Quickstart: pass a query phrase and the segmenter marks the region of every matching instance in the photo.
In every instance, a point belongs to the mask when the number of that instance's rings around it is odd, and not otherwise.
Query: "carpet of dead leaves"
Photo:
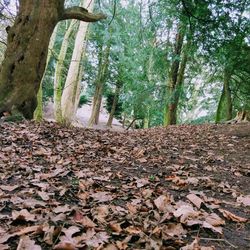
[[[43,249],[71,250],[76,249],[104,249],[108,250],[145,249],[191,250],[232,249],[250,249],[250,126],[231,125],[173,126],[166,128],[121,132],[101,131],[86,129],[75,129],[64,128],[52,123],[37,124],[29,122],[17,124],[11,123],[0,123],[0,249],[36,250]]]

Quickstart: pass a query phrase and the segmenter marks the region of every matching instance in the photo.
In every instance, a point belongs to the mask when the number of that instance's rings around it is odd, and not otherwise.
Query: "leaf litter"
[[[232,125],[172,126],[154,129],[123,132],[102,131],[87,129],[67,128],[51,123],[36,124],[32,122],[19,123],[0,123],[0,249],[58,249],[62,250],[81,249],[105,249],[109,250],[142,249],[208,249],[249,249],[250,243],[250,195],[249,191],[250,165],[250,136],[245,133],[235,134]],[[241,131],[239,127],[235,131]]]

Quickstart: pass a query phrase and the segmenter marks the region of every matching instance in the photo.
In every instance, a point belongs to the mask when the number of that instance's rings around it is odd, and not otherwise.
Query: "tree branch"
[[[106,16],[105,15],[101,13],[95,14],[88,12],[88,10],[84,8],[75,6],[76,7],[73,7],[65,9],[60,19],[60,20],[75,19],[82,21],[89,22],[95,22],[106,18]]]

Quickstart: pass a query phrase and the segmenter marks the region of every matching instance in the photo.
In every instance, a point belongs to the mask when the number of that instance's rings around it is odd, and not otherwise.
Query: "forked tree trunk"
[[[75,117],[79,101],[82,75],[83,69],[82,63],[82,59],[84,55],[86,47],[86,35],[88,27],[88,23],[81,22],[78,29],[75,41],[74,49],[71,62],[69,68],[64,88],[62,95],[61,107],[62,111],[62,119],[64,124],[69,125],[71,124]],[[82,6],[92,12],[94,5],[94,0],[84,0]]]
[[[232,119],[232,98],[231,93],[230,84],[232,73],[230,70],[226,69],[224,71],[223,87],[219,102],[216,115],[216,123],[223,121],[228,121]]]
[[[10,111],[16,108],[27,118],[32,119],[34,111],[37,105],[36,98],[45,69],[48,50],[49,41],[55,26],[60,20],[72,19],[74,18],[88,22],[100,20],[105,17],[102,15],[94,15],[79,7],[75,7],[64,9],[64,0],[19,0],[20,4],[20,8],[13,26],[8,31],[7,49],[5,53],[5,57],[0,70],[0,115],[5,111]]]

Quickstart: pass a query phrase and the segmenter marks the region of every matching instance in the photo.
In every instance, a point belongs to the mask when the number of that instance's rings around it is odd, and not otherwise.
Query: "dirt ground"
[[[19,123],[0,123],[0,249],[157,249],[169,250],[180,249],[222,250],[231,249],[250,249],[250,124],[229,125],[171,126],[165,128],[120,132],[75,128],[64,128],[52,123],[35,124],[31,122]]]

